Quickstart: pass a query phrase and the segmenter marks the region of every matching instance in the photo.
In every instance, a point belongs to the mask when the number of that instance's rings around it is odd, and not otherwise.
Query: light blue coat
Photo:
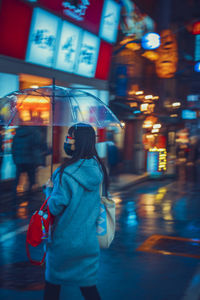
[[[96,284],[97,278],[97,274],[99,263],[99,252],[100,252],[98,240],[96,234],[96,222],[99,214],[100,204],[100,194],[99,189],[103,178],[101,168],[96,160],[94,158],[85,160],[82,159],[72,165],[65,168],[62,179],[62,186],[59,181],[59,168],[54,172],[53,179],[54,187],[52,193],[48,202],[50,211],[55,217],[54,224],[52,228],[51,238],[48,242],[46,261],[45,279],[51,283],[58,284],[74,283],[80,286],[91,286]]]

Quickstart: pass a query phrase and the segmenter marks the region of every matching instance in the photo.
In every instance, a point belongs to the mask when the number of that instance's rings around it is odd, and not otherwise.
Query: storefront
[[[10,0],[2,0],[0,8],[0,97],[19,89],[43,86],[52,84],[52,80],[55,79],[56,85],[83,89],[88,91],[101,99],[105,103],[109,103],[108,79],[113,45],[117,37],[117,32],[120,14],[120,6],[115,1],[111,0],[88,1],[86,5],[83,0],[76,6],[72,5],[70,1],[66,1],[56,0],[52,1],[40,0],[36,1]],[[21,109],[21,114],[22,118],[30,118],[30,112],[34,111],[35,117],[39,117],[44,120],[49,117],[49,109],[48,104],[36,103],[33,98],[31,101],[27,101],[26,106]],[[3,170],[8,169],[4,167],[6,166],[9,160],[10,172],[6,171],[6,174],[2,174],[2,179],[8,179],[13,177],[15,172],[9,147],[5,146],[8,140],[12,144],[12,136],[15,128],[10,128],[11,132],[5,131],[4,138],[4,146],[6,158],[3,164]],[[64,154],[62,151],[62,143],[63,139],[66,134],[66,128],[60,128],[56,127],[54,131],[56,143],[54,154],[54,162],[56,163],[62,160]],[[98,149],[100,156],[104,158],[106,154],[105,143],[101,135]],[[47,144],[51,144],[50,128],[47,127],[45,135]]]

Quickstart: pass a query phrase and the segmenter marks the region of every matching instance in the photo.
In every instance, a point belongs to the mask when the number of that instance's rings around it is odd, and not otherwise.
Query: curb
[[[152,180],[151,179],[149,175],[146,176],[130,182],[120,187],[116,187],[116,188],[110,190],[110,192],[118,192],[123,191],[132,187],[138,184],[140,184],[148,180]]]

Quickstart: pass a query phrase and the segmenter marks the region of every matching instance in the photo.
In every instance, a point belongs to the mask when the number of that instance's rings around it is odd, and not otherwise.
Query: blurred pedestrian
[[[36,182],[36,170],[37,166],[41,164],[41,139],[40,132],[33,126],[21,126],[16,129],[16,133],[13,139],[12,150],[13,159],[16,166],[16,176],[14,186],[14,198],[16,198],[17,192],[17,187],[19,183],[20,177],[22,173],[26,173],[28,176],[29,185],[28,186],[28,191],[30,192]]]
[[[107,144],[107,154],[108,164],[110,180],[115,182],[118,171],[119,157],[119,151],[116,145],[113,141],[108,141]]]
[[[60,167],[53,173],[53,189],[48,202],[50,212],[55,217],[47,247],[44,300],[58,300],[60,292],[61,286],[68,283],[73,283],[79,286],[84,299],[97,300],[101,299],[96,286],[97,280],[97,273],[99,265],[99,257],[100,251],[96,231],[96,224],[100,209],[100,185],[104,177],[107,188],[107,174],[106,169],[96,152],[95,145],[96,136],[93,127],[85,124],[79,123],[69,128],[68,135],[64,144],[64,149],[67,155],[71,158],[62,163]]]

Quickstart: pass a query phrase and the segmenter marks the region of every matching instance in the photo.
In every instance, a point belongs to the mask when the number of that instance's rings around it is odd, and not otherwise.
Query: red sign
[[[104,0],[79,0],[77,6],[76,6],[71,3],[73,1],[65,0],[38,0],[38,3],[42,6],[47,8],[51,10],[55,13],[59,14],[63,17],[83,28],[95,34],[99,34],[99,29],[103,4]]]
[[[0,54],[17,58],[25,60],[26,49],[28,38],[30,26],[32,14],[32,7],[25,3],[15,0],[2,0],[1,4],[0,15]]]
[[[99,53],[97,65],[96,70],[95,78],[101,79],[103,80],[107,80],[108,78],[110,67],[112,52],[112,45],[109,44],[109,43],[102,41],[101,41]]]
[[[196,35],[200,34],[200,22],[196,22],[197,23],[194,23],[192,32],[195,36]]]

